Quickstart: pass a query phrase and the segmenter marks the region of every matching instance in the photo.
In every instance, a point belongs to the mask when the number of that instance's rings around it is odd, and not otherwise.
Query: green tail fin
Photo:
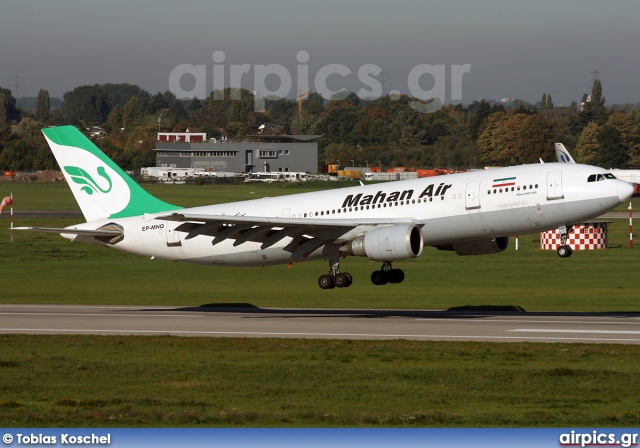
[[[142,188],[73,125],[42,129],[42,131],[87,221],[111,218],[135,216],[147,213],[157,213],[170,211],[182,208],[157,199]]]

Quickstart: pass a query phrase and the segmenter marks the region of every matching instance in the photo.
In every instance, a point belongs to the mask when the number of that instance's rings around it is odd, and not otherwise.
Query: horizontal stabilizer
[[[106,237],[110,237],[119,236],[124,233],[120,230],[99,230],[81,229],[59,228],[35,227],[17,227],[13,230],[24,230],[41,232],[50,233],[69,234],[73,234],[85,236]]]

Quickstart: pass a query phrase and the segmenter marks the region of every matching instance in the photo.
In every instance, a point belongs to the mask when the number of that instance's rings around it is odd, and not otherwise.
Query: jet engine
[[[436,246],[437,250],[445,250],[454,251],[459,255],[480,255],[498,253],[503,251],[508,247],[509,241],[509,236],[488,239],[473,240]]]
[[[363,235],[355,238],[341,247],[341,251],[354,256],[364,256],[373,261],[391,261],[407,259],[417,257],[421,255],[424,243],[423,237],[418,225],[404,224],[381,227],[368,231]]]

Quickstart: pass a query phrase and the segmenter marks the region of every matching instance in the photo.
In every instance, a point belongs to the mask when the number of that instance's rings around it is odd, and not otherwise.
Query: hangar
[[[231,172],[284,172],[288,171],[318,173],[318,144],[315,140],[321,135],[251,135],[246,137],[246,141],[233,141],[226,139],[206,139],[206,134],[199,133],[196,137],[186,133],[159,133],[155,149],[156,153],[156,167],[165,167],[203,169],[210,171]]]

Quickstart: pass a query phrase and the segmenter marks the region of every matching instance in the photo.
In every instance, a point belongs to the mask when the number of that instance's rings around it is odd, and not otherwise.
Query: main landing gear
[[[331,289],[335,287],[342,288],[349,287],[353,281],[352,275],[346,272],[341,273],[337,264],[331,266],[330,273],[328,274],[321,275],[318,280],[318,285],[323,289]],[[400,269],[393,269],[391,262],[384,262],[380,270],[374,271],[371,275],[371,280],[374,285],[380,285],[401,283],[405,277],[404,271]]]
[[[571,229],[571,227],[568,231],[566,226],[562,226],[558,228],[559,237],[560,235],[561,245],[558,247],[557,252],[558,256],[562,258],[569,258],[572,254],[572,249],[567,243],[567,236]]]
[[[404,272],[400,269],[392,269],[392,262],[384,262],[380,270],[374,271],[371,275],[371,280],[374,285],[384,285],[388,283],[394,284],[396,283],[400,283],[404,280],[405,276]]]
[[[341,288],[348,287],[352,284],[353,280],[351,274],[347,273],[340,273],[337,263],[331,267],[329,274],[321,275],[318,280],[319,286],[323,289],[331,289],[335,287]]]
[[[323,289],[331,289],[335,287],[342,288],[349,287],[353,281],[352,275],[346,272],[341,273],[339,269],[340,252],[337,245],[331,245],[327,244],[325,247],[325,253],[328,257],[330,269],[328,274],[321,275],[318,279],[318,285]],[[401,283],[405,277],[404,271],[392,268],[392,262],[384,261],[380,270],[374,271],[371,275],[371,280],[373,284],[378,285]]]

